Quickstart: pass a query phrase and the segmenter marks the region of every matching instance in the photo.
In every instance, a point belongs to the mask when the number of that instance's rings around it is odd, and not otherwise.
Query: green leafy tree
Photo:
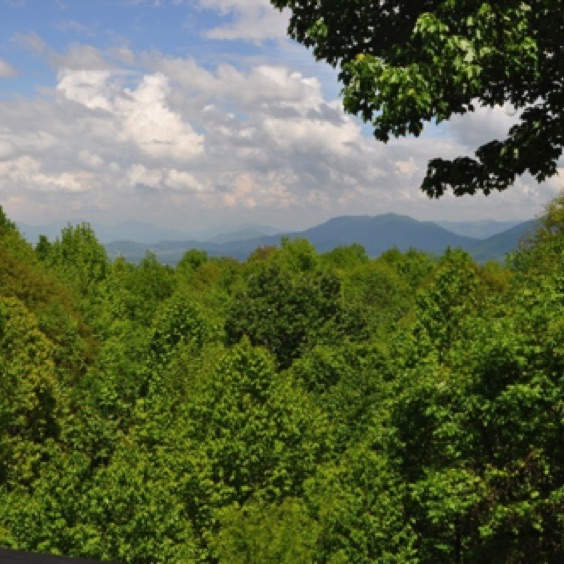
[[[315,472],[316,464],[331,450],[331,426],[322,410],[316,405],[296,380],[283,373],[277,373],[272,357],[263,349],[252,347],[247,338],[226,352],[214,346],[204,351],[199,361],[186,362],[184,378],[188,384],[185,394],[186,400],[177,406],[174,417],[170,419],[174,431],[166,433],[170,438],[170,446],[178,455],[178,464],[186,469],[180,485],[190,520],[200,540],[201,554],[212,554],[221,520],[231,523],[231,518],[244,516],[246,503],[254,504],[281,504],[285,498],[300,498],[304,481]],[[232,543],[223,537],[217,543]],[[223,511],[232,507],[231,517]],[[241,526],[255,526],[242,520]],[[180,366],[175,378],[182,377]]]
[[[328,269],[320,267],[319,258],[308,241],[285,241],[282,250],[271,254],[266,260],[252,263],[246,286],[235,295],[227,316],[225,328],[228,344],[236,343],[244,336],[248,336],[253,344],[265,346],[275,354],[280,368],[286,368],[308,348],[317,343],[339,342],[345,339],[357,339],[363,334],[364,322],[361,315],[344,300],[339,277]]]
[[[210,260],[206,252],[198,249],[192,249],[185,252],[178,264],[176,268],[177,272],[184,276],[189,276]]]
[[[344,247],[342,246],[336,248],[329,252],[322,255],[321,260],[339,270],[345,272],[360,264],[365,264],[370,260],[363,246],[356,244]]]
[[[175,286],[174,271],[170,266],[161,265],[154,254],[148,253],[137,267],[133,270],[125,283],[125,287],[129,290],[130,301],[129,305],[131,314],[136,321],[147,324],[151,324],[154,315],[161,303],[173,294]]]
[[[389,249],[380,256],[378,261],[390,266],[400,277],[404,284],[407,284],[412,291],[417,289],[433,271],[436,264],[437,260],[429,255],[420,251],[414,249],[410,249],[403,253],[396,249]]]
[[[562,276],[560,269],[561,258],[564,252],[564,189],[559,195],[547,204],[544,214],[539,218],[536,230],[523,238],[518,249],[509,255],[509,266],[521,277],[534,279],[540,276]]]
[[[454,251],[448,250],[439,262],[435,271],[426,284],[421,287],[416,297],[417,332],[420,346],[430,346],[440,356],[456,341],[462,338],[460,331],[461,323],[463,318],[481,307],[483,294],[481,290],[482,282],[478,273],[478,268],[467,253],[459,250]]]
[[[17,228],[15,222],[11,221],[6,214],[0,205],[0,231],[3,233],[7,231],[17,231]]]
[[[197,306],[193,304],[188,296],[183,294],[177,294],[164,303],[156,317],[150,347],[150,352],[153,362],[158,365],[166,365],[170,360],[176,347],[185,342],[193,342],[200,350],[206,342],[211,342],[210,334],[211,330]]]
[[[381,406],[387,388],[386,381],[390,378],[389,359],[384,346],[379,344],[345,343],[340,346],[317,346],[306,353],[291,366],[291,372],[310,394],[315,402],[328,416],[333,423],[333,443],[336,453],[341,453],[360,440]],[[327,453],[330,457],[337,456],[333,453]]]
[[[38,258],[42,261],[47,261],[52,250],[52,244],[49,240],[47,236],[41,234],[37,243],[35,247],[35,252]]]
[[[197,302],[205,314],[206,319],[216,326],[223,326],[226,313],[230,307],[233,294],[242,283],[240,274],[243,269],[243,265],[234,259],[223,257],[209,259],[203,251],[193,250],[187,252],[175,269],[177,292],[183,292],[192,296],[193,300]]]
[[[20,301],[14,298],[0,298],[0,484],[5,480],[15,483],[21,482],[26,483],[34,476],[41,458],[41,452],[44,441],[58,437],[60,432],[61,414],[63,406],[63,396],[60,384],[56,376],[53,345],[40,330],[36,319],[26,309]]]
[[[432,159],[421,188],[431,197],[440,197],[450,185],[455,195],[502,190],[513,184],[516,176],[528,172],[540,181],[555,174],[563,146],[562,132],[564,115],[562,31],[563,9],[560,0],[486,2],[482,0],[458,2],[447,0],[376,2],[365,0],[350,2],[295,0],[270,0],[275,7],[291,9],[290,35],[313,50],[315,57],[340,67],[345,109],[372,123],[376,138],[385,142],[392,135],[420,134],[426,121],[441,122],[455,115],[474,111],[475,105],[490,106],[509,104],[518,112],[519,123],[511,128],[505,141],[494,140],[477,149],[475,158],[461,157],[454,160]]]
[[[251,500],[240,507],[236,505],[228,507],[220,512],[221,531],[211,541],[220,562],[268,564],[275,562],[281,564],[293,564],[297,562],[314,562],[320,525],[309,516],[307,508],[300,499],[288,498],[279,504],[268,504],[261,501]]]
[[[176,467],[166,455],[156,455],[128,438],[124,438],[116,447],[116,451],[108,465],[93,470],[90,458],[81,452],[55,451],[41,469],[41,474],[33,484],[33,489],[18,489],[0,497],[0,536],[4,525],[6,532],[0,543],[19,549],[92,558],[98,560],[139,564],[196,562],[197,558],[190,524],[184,517],[185,507],[179,494]]]
[[[461,253],[449,253],[439,264],[434,277],[418,296],[417,320],[397,345],[394,383],[397,400],[391,410],[395,437],[390,451],[400,458],[399,469],[409,487],[404,502],[415,523],[417,554],[422,561],[445,562],[482,561],[503,562],[520,561],[557,562],[564,552],[562,511],[563,453],[561,443],[564,369],[563,278],[563,253],[554,253],[563,234],[557,229],[543,233],[524,251],[527,256],[516,276],[500,284],[498,276],[492,277],[490,270],[477,268]]]
[[[48,265],[54,268],[62,279],[71,284],[80,297],[88,296],[96,285],[100,283],[106,276],[109,264],[105,248],[97,239],[93,230],[87,222],[74,226],[70,225],[63,229],[59,238],[49,245],[42,238],[37,251],[38,256]]]
[[[152,452],[127,437],[118,447],[110,463],[95,474],[89,489],[80,499],[81,519],[85,521],[86,527],[79,520],[75,525],[74,537],[80,541],[79,532],[86,538],[83,546],[77,543],[75,551],[85,554],[84,546],[88,548],[91,556],[107,560],[143,564],[172,562],[177,563],[196,561],[196,547],[190,523],[185,519],[185,506],[179,494],[178,481],[180,477],[166,452]]]
[[[351,270],[348,274],[349,279],[344,286],[345,297],[356,303],[358,310],[362,312],[367,324],[371,329],[372,338],[384,342],[391,336],[397,324],[413,307],[413,297],[414,293],[403,278],[388,264],[381,260],[376,260]]]
[[[164,415],[180,402],[186,401],[186,383],[181,375],[186,370],[184,365],[199,357],[204,346],[211,348],[218,340],[218,328],[211,323],[200,306],[190,296],[180,292],[164,302],[157,312],[151,332],[148,354],[142,374],[144,374],[143,383],[140,389],[140,395],[155,403],[164,410]]]
[[[195,439],[207,448],[208,458],[214,462],[214,477],[224,488],[227,501],[245,501],[254,491],[261,490],[266,499],[280,499],[287,495],[299,493],[302,481],[313,471],[316,457],[320,452],[320,440],[327,432],[327,423],[296,382],[276,372],[270,355],[263,349],[253,348],[248,340],[244,340],[224,354],[202,373],[189,401],[188,406]]]
[[[127,319],[140,326],[150,329],[156,312],[162,303],[174,293],[176,283],[174,270],[168,266],[160,264],[154,254],[148,253],[139,265],[130,264],[120,257],[110,265],[105,279],[97,287],[96,300],[91,300],[91,322],[97,334],[103,336],[114,321]]]
[[[33,249],[21,236],[13,223],[6,218],[0,206],[0,297],[16,297],[36,319],[40,330],[54,346],[54,359],[58,376],[69,383],[74,381],[82,374],[92,358],[93,345],[89,329],[77,311],[77,301],[68,287],[55,272],[49,270],[37,257]]]
[[[426,561],[418,558],[413,521],[409,517],[409,510],[404,503],[404,496],[408,487],[392,463],[382,451],[384,428],[378,423],[374,423],[361,442],[353,444],[334,464],[319,465],[317,475],[306,483],[306,503],[319,528],[315,555],[311,562],[327,562],[333,564],[363,563],[367,562],[410,563]]]
[[[561,344],[563,333],[561,321],[562,301],[552,287],[525,294],[512,304],[513,314],[504,318],[501,311],[493,308],[479,317],[469,316],[460,322],[459,330],[462,338],[451,343],[440,359],[432,354],[422,354],[412,368],[403,368],[398,379],[397,402],[392,410],[397,442],[393,448],[403,461],[400,465],[403,478],[409,485],[405,503],[416,524],[418,554],[423,561],[443,562],[484,561],[526,561],[532,554],[538,562],[557,561],[564,551],[561,512],[564,456],[560,439],[563,431],[560,413],[563,404],[562,381],[564,369]]]
[[[80,498],[90,485],[90,460],[82,453],[65,453],[58,445],[44,450],[42,464],[38,466],[38,476],[26,486],[22,484],[8,489],[0,490],[0,532],[5,529],[4,538],[0,538],[0,544],[16,549],[69,555],[79,553],[77,544],[82,543],[82,554],[86,555],[90,549],[87,537],[88,525],[82,520],[80,533],[75,527],[80,520]]]

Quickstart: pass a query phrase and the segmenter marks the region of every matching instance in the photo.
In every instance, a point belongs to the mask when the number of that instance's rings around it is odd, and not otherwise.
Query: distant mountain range
[[[186,231],[164,228],[140,221],[130,221],[117,224],[91,223],[99,241],[105,244],[115,241],[132,241],[148,245],[167,240],[189,240],[208,241],[219,243],[236,240],[242,240],[280,233],[280,229],[252,224],[239,225],[231,228],[219,227],[193,231]],[[62,229],[66,227],[69,222],[55,222],[47,225],[35,226],[24,223],[18,223],[18,228],[28,241],[34,244],[38,241],[40,235],[44,235],[53,240],[60,235]],[[78,220],[70,223],[75,225],[82,222]]]
[[[523,235],[534,228],[535,220],[523,222],[497,233],[495,226],[482,222],[481,229],[496,232],[491,236],[482,239],[458,234],[433,222],[421,222],[407,216],[390,213],[376,216],[339,216],[307,230],[283,234],[291,239],[302,238],[309,240],[319,252],[327,252],[339,246],[347,246],[357,243],[364,246],[369,256],[376,257],[386,250],[394,247],[402,251],[412,248],[434,254],[442,254],[448,247],[465,249],[479,262],[494,260],[503,261],[508,252],[515,249]],[[279,246],[281,234],[253,236],[252,228],[215,237],[207,241],[195,240],[167,240],[152,244],[144,244],[137,241],[115,241],[105,245],[111,259],[122,256],[128,260],[138,262],[149,252],[154,253],[160,261],[166,264],[176,264],[188,249],[200,249],[212,256],[225,256],[244,260],[258,247]]]
[[[536,220],[529,220],[478,242],[468,250],[476,261],[482,263],[491,260],[503,261],[508,252],[515,250],[518,247],[519,243],[526,235],[534,232],[537,224]]]
[[[524,222],[524,220],[516,221],[481,220],[475,220],[473,221],[435,221],[436,224],[456,234],[464,236],[473,237],[479,239],[485,239],[503,232]]]

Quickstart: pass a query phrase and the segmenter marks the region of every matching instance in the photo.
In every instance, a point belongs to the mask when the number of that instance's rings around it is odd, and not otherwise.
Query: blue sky
[[[420,219],[527,219],[540,213],[543,206],[563,185],[558,177],[540,186],[526,177],[502,194],[430,201],[418,189],[429,158],[470,154],[483,141],[502,136],[516,118],[504,108],[483,109],[438,128],[429,127],[421,138],[398,139],[384,145],[372,139],[369,128],[342,110],[336,72],[286,37],[287,14],[277,12],[266,0],[0,0],[0,203],[14,220],[35,224],[83,220],[97,224],[136,220],[187,230],[252,222],[286,228],[303,228],[337,215],[399,212]]]

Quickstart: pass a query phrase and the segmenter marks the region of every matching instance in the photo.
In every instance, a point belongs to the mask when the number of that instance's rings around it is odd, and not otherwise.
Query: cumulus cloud
[[[67,99],[83,105],[91,109],[101,109],[109,111],[111,107],[111,103],[110,98],[111,94],[108,82],[111,75],[110,71],[86,70],[81,70],[77,71],[69,69],[64,69],[59,72],[58,83],[56,87]]]
[[[9,78],[14,76],[17,74],[15,69],[8,63],[2,59],[0,59],[0,78]]]
[[[158,191],[172,190],[182,192],[199,192],[204,190],[203,185],[189,172],[173,169],[165,169],[161,168],[149,169],[140,163],[136,163],[130,167],[127,173],[127,181],[132,188],[139,187],[147,187]]]
[[[326,99],[320,80],[286,65],[261,63],[243,68],[230,64],[206,67],[193,57],[167,56],[155,51],[137,55],[126,49],[121,58],[85,45],[72,45],[63,53],[47,57],[59,67],[53,96],[0,102],[0,193],[8,211],[32,221],[68,218],[68,212],[97,214],[108,221],[134,217],[175,225],[217,223],[228,216],[277,223],[276,216],[282,209],[293,218],[289,226],[309,224],[339,214],[401,212],[424,218],[466,216],[469,212],[485,217],[523,218],[534,214],[548,191],[525,178],[507,195],[467,199],[462,206],[453,196],[431,204],[417,188],[429,159],[436,156],[454,157],[469,151],[480,140],[478,134],[490,137],[507,128],[511,116],[502,110],[481,111],[473,118],[451,122],[451,136],[394,140],[384,146],[366,135],[358,120],[344,113],[341,101]],[[263,1],[201,0],[209,7],[226,11],[260,9]],[[135,61],[139,66],[133,69],[128,66]]]
[[[401,160],[395,161],[396,170],[399,174],[408,176],[412,177],[421,170],[412,157],[407,160]]]
[[[268,0],[200,0],[199,4],[202,8],[214,10],[223,16],[230,16],[231,20],[229,23],[211,28],[204,33],[209,39],[229,40],[244,40],[258,42],[268,39],[280,39],[285,38],[288,25],[288,11],[280,12],[274,9]]]
[[[5,182],[10,182],[15,188],[20,187],[34,186],[34,189],[38,191],[55,192],[80,192],[86,189],[86,186],[91,179],[91,175],[84,171],[68,171],[57,173],[49,172],[44,172],[41,162],[29,156],[22,156],[11,160],[0,162],[0,178]]]
[[[93,153],[86,149],[83,149],[78,153],[78,157],[81,163],[88,168],[98,170],[104,165],[104,160],[97,154]]]
[[[166,99],[170,92],[168,81],[163,74],[145,75],[138,87],[133,90],[126,90],[127,96],[119,97],[115,103],[115,109],[123,125],[123,137],[127,140],[138,145],[144,153],[155,158],[170,159],[182,161],[203,154],[204,148],[204,137],[194,132],[190,124],[183,120],[180,115],[170,110],[166,104]]]
[[[180,115],[170,110],[166,100],[171,91],[166,78],[163,74],[145,75],[135,89],[121,88],[117,84],[111,82],[112,74],[108,71],[95,71],[89,70],[77,71],[65,69],[60,72],[57,88],[67,100],[75,102],[92,110],[102,110],[108,113],[114,127],[108,127],[107,134],[120,140],[126,145],[134,145],[150,157],[182,161],[203,154],[203,136],[195,133],[189,123],[185,122]]]

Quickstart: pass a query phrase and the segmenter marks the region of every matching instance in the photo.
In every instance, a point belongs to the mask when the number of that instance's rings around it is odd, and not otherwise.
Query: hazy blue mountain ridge
[[[319,252],[327,252],[339,246],[345,246],[357,243],[362,245],[370,257],[376,257],[386,250],[394,247],[402,251],[412,248],[438,255],[443,253],[448,247],[465,249],[478,261],[496,260],[502,261],[506,253],[516,248],[523,233],[534,225],[534,221],[525,222],[501,233],[482,240],[455,234],[433,222],[421,222],[407,216],[390,213],[377,216],[340,216],[303,231],[286,233],[289,238],[303,238],[309,240]],[[127,260],[140,261],[147,252],[153,252],[161,262],[168,264],[177,264],[186,250],[193,248],[203,250],[211,256],[226,256],[243,260],[259,247],[270,246],[280,246],[280,234],[247,239],[219,242],[191,240],[179,241],[164,241],[150,245],[140,245],[136,242],[124,241],[113,242],[105,246],[110,257],[124,256]]]
[[[339,245],[349,245],[358,243],[364,246],[368,255],[377,256],[389,248],[395,247],[402,251],[412,248],[419,248],[424,251],[440,254],[448,247],[460,247],[466,250],[476,243],[476,239],[457,235],[430,222],[421,222],[407,216],[390,213],[376,216],[347,216],[335,218],[315,227],[301,232],[300,236],[309,240],[319,252],[326,252],[338,245],[333,244],[337,240]]]
[[[477,262],[485,262],[488,260],[493,260],[502,261],[507,254],[517,248],[521,240],[529,233],[535,232],[536,220],[529,220],[479,242],[470,249],[470,253]]]
[[[441,221],[434,221],[434,223],[458,235],[473,237],[479,239],[486,239],[503,232],[528,220],[503,221],[493,220],[450,221]]]

